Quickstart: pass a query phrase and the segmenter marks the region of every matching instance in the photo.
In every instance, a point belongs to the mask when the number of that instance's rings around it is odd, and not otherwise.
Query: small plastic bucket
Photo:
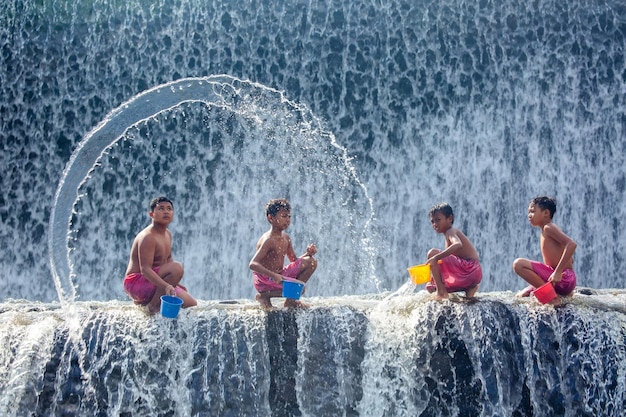
[[[534,290],[533,294],[538,301],[543,304],[546,304],[555,299],[557,295],[551,282],[549,282]]]
[[[181,298],[174,296],[163,295],[161,298],[161,316],[168,318],[176,318],[182,306],[183,302]]]
[[[412,266],[407,269],[412,280],[414,284],[418,285],[427,283],[431,280],[430,273],[430,264],[422,264],[420,265]]]
[[[299,300],[301,295],[304,288],[304,284],[302,281],[294,280],[290,280],[284,279],[283,282],[282,295],[283,297],[292,299]]]

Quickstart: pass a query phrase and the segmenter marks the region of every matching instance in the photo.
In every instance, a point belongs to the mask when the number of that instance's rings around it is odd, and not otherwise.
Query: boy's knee
[[[430,258],[441,252],[439,249],[438,249],[433,248],[429,250],[427,254],[427,258]]]
[[[182,277],[184,273],[184,267],[182,263],[178,262],[174,262],[175,266],[174,267],[174,273]]]
[[[174,277],[175,279],[179,279],[183,276],[184,272],[184,268],[182,263],[174,261],[164,265],[159,271],[159,275],[163,277],[169,276],[170,277]]]
[[[523,266],[525,259],[521,258],[518,258],[514,260],[512,266],[514,271],[519,271]]]
[[[317,266],[317,259],[311,256],[309,256],[307,262],[307,266],[314,271],[316,270]]]

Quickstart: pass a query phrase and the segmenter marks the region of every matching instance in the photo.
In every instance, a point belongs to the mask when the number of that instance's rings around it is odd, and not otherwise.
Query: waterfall
[[[623,51],[625,15],[621,2],[581,0],[565,5],[555,0],[530,2],[394,1],[379,5],[361,1],[277,5],[255,0],[243,3],[168,0],[147,4],[139,1],[45,2],[18,0],[0,10],[0,69],[3,167],[0,241],[6,249],[0,256],[7,297],[51,301],[59,298],[54,283],[45,251],[57,186],[74,151],[114,110],[153,89],[179,80],[225,74],[283,97],[319,124],[320,141],[344,147],[346,159],[328,167],[350,165],[370,197],[374,216],[368,226],[372,249],[365,266],[350,267],[351,245],[334,253],[333,241],[345,233],[340,220],[333,236],[317,242],[325,267],[339,272],[320,274],[319,294],[335,295],[397,289],[406,279],[406,267],[422,261],[429,248],[443,245],[428,223],[428,207],[445,200],[455,209],[456,223],[477,246],[485,273],[482,291],[515,290],[522,285],[510,270],[515,257],[539,258],[537,235],[524,220],[528,201],[539,193],[557,196],[556,223],[578,242],[575,266],[581,285],[602,288],[622,287],[626,238],[622,232],[626,175],[623,164],[625,96]],[[52,243],[78,250],[104,252],[103,266],[89,260],[75,266],[78,299],[124,299],[118,285],[103,286],[100,282],[119,280],[132,236],[145,224],[142,208],[155,191],[169,191],[186,197],[228,185],[236,198],[245,195],[248,175],[230,185],[226,168],[202,165],[196,159],[221,158],[231,148],[235,159],[251,116],[238,116],[216,106],[187,103],[135,125],[104,155],[75,202],[81,228]],[[176,245],[186,251],[185,235],[196,233],[190,224],[218,236],[207,249],[228,247],[241,257],[224,259],[215,254],[181,253],[199,298],[248,298],[252,290],[242,282],[249,249],[264,227],[259,206],[281,192],[267,188],[246,206],[245,221],[228,234],[192,212],[199,206],[185,197],[177,204]],[[302,196],[291,194],[297,212],[320,203],[320,189],[309,182],[297,184]],[[136,148],[145,148],[145,182],[137,171],[127,176],[126,158]],[[102,240],[93,243],[90,231],[119,223],[114,245]],[[303,246],[309,237],[303,233],[320,225],[295,218],[294,231]],[[101,217],[100,200],[105,195],[116,199],[116,217]],[[161,188],[150,163],[162,163],[177,180],[167,179]],[[368,218],[372,212],[354,180],[358,214]],[[177,152],[178,159],[162,160],[161,150]],[[286,122],[279,134],[295,127]],[[207,277],[203,286],[193,275]],[[354,218],[357,228],[367,221]]]
[[[15,0],[0,9],[0,234],[3,293],[0,309],[0,415],[199,416],[624,416],[626,407],[624,329],[625,219],[626,10],[619,0],[465,1],[461,0],[319,1],[299,2],[167,0],[105,0],[49,1]],[[186,264],[184,281],[200,304],[175,320],[146,316],[121,290],[122,277],[132,239],[148,222],[147,203],[155,194],[168,194],[175,202],[173,257]],[[299,253],[312,241],[319,248],[319,267],[306,290],[312,309],[263,312],[256,305],[247,264],[259,236],[268,228],[262,206],[272,197],[289,197],[294,208],[290,233]],[[516,257],[540,258],[537,233],[525,221],[529,199],[540,194],[557,196],[556,223],[578,243],[574,264],[580,290],[559,309],[511,297],[524,284],[510,269]],[[456,225],[471,239],[480,254],[484,275],[476,300],[436,303],[407,283],[406,267],[422,262],[428,249],[444,245],[428,223],[428,209],[441,200],[452,204]]]
[[[95,299],[107,299],[120,292],[119,277],[123,277],[126,266],[119,254],[128,251],[128,243],[147,220],[147,196],[165,194],[174,200],[178,215],[174,229],[181,238],[175,242],[174,253],[186,265],[185,285],[204,298],[231,298],[254,293],[247,264],[254,253],[256,240],[270,226],[264,218],[264,204],[268,199],[283,196],[294,200],[292,238],[296,247],[322,241],[326,252],[318,255],[321,265],[317,273],[329,282],[312,281],[308,291],[321,295],[333,295],[359,286],[362,293],[376,291],[376,282],[371,264],[371,201],[345,154],[346,152],[306,109],[289,102],[279,92],[225,76],[202,79],[186,79],[155,88],[121,105],[83,140],[73,155],[60,183],[52,213],[49,245],[56,278],[66,294],[74,295],[76,286]],[[341,252],[351,262],[337,262],[332,256]],[[72,250],[66,263],[68,226]],[[129,218],[135,219],[131,228],[126,222]]]
[[[515,300],[505,294],[490,294],[470,303],[461,300],[444,303],[431,302],[425,293],[385,300],[380,297],[328,297],[311,299],[315,306],[308,310],[261,311],[252,301],[235,304],[202,301],[198,307],[183,311],[177,320],[148,316],[135,306],[120,302],[78,302],[63,310],[52,305],[18,302],[0,304],[0,392],[0,414],[7,417],[27,415],[48,416],[75,415],[126,416],[369,416],[621,416],[626,412],[625,381],[626,293],[606,292],[578,296],[560,308],[542,306],[533,299]]]

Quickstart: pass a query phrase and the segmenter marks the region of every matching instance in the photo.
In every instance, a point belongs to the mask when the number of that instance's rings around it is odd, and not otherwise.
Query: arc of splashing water
[[[216,75],[202,78],[187,78],[157,86],[138,95],[116,108],[94,129],[80,142],[67,165],[57,188],[49,222],[48,245],[50,264],[55,286],[61,303],[66,304],[75,300],[76,290],[73,284],[68,250],[69,228],[74,205],[79,196],[78,192],[104,151],[121,138],[124,132],[141,122],[173,108],[185,102],[201,102],[225,108],[231,107],[239,91],[245,84],[272,91],[280,95],[279,91],[264,86],[225,75]],[[370,210],[370,216],[363,228],[367,229],[374,216],[373,205],[365,187],[358,179],[353,167],[349,165],[349,171],[366,195]],[[348,161],[347,150],[335,142],[334,138],[331,134],[331,144],[341,150],[346,161]],[[291,103],[297,109],[301,109],[298,105]]]
[[[94,129],[81,141],[69,160],[57,188],[49,222],[48,243],[51,270],[60,302],[64,304],[75,301],[76,292],[72,280],[68,248],[69,228],[74,205],[79,196],[78,192],[104,151],[121,138],[125,131],[139,123],[186,102],[201,102],[222,107],[226,107],[237,92],[237,83],[244,82],[232,77],[222,75],[199,78],[187,78],[157,86],[138,95],[116,108]]]

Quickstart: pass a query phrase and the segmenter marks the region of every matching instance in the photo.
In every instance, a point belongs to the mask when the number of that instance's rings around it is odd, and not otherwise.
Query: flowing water
[[[232,304],[203,301],[174,320],[149,316],[127,302],[78,302],[66,308],[24,302],[0,303],[0,392],[0,413],[4,416],[83,416],[521,416],[623,416],[626,411],[626,347],[626,295],[623,291],[578,296],[559,309],[539,305],[534,299],[516,300],[505,293],[482,294],[477,301],[431,302],[426,293],[388,298],[358,296],[307,298],[314,306],[306,311],[281,310],[265,313],[250,300]]]
[[[245,266],[258,236],[267,228],[261,206],[270,198],[281,195],[293,198],[295,246],[300,253],[314,237],[320,250],[320,275],[316,295],[364,294],[397,288],[406,281],[406,268],[423,260],[428,249],[443,245],[428,223],[428,208],[444,200],[455,208],[456,224],[471,238],[481,255],[484,291],[516,290],[521,285],[510,269],[515,257],[539,258],[537,231],[527,225],[525,214],[529,199],[542,193],[557,196],[558,206],[555,222],[577,241],[576,267],[581,285],[599,288],[622,287],[626,270],[623,225],[626,186],[624,117],[626,113],[625,6],[619,1],[466,2],[457,0],[406,2],[296,2],[280,5],[263,2],[131,1],[36,2],[16,0],[0,11],[2,149],[0,259],[5,297],[49,301],[58,300],[46,242],[78,250],[59,262],[76,265],[77,296],[84,300],[126,299],[119,285],[130,240],[148,221],[145,205],[155,193],[168,193],[177,203],[174,256],[188,263],[187,278],[200,298],[247,297],[253,293]],[[116,143],[101,156],[76,202],[65,198],[63,211],[76,210],[78,219],[66,245],[60,229],[53,238],[48,232],[58,184],[78,146],[124,104],[139,102],[152,89],[188,78],[216,77],[242,80],[243,95],[235,108],[215,102],[215,92],[179,105],[162,96],[139,114],[136,109],[117,119]],[[316,169],[304,179],[299,172],[288,188],[255,174],[277,157],[305,167],[309,152],[315,153]],[[351,244],[335,249],[350,239],[375,251],[363,261]],[[305,119],[311,126],[302,131],[279,114]],[[270,153],[267,138],[283,143],[290,150]],[[233,211],[224,218],[228,199],[235,200]],[[285,178],[294,175],[294,166],[278,173]],[[87,165],[74,180],[82,181]],[[328,203],[331,216],[321,217]],[[93,231],[107,227],[96,239]]]
[[[317,272],[335,283],[328,285],[323,281],[313,282],[309,290],[321,295],[350,292],[356,283],[361,291],[376,292],[370,226],[372,215],[371,201],[344,151],[306,109],[289,102],[279,92],[221,75],[202,79],[185,79],[155,88],[120,106],[81,142],[60,182],[52,214],[49,246],[57,279],[64,294],[72,295],[75,287],[89,289],[95,299],[108,299],[119,290],[119,279],[93,280],[94,277],[123,276],[127,260],[118,256],[128,250],[128,243],[146,220],[146,203],[130,210],[138,215],[131,228],[118,219],[128,216],[118,212],[116,202],[135,200],[138,189],[171,195],[181,212],[172,229],[177,236],[176,249],[186,269],[185,283],[194,293],[220,299],[254,295],[247,262],[253,256],[257,238],[270,227],[263,214],[267,195],[285,196],[294,201],[292,237],[295,242],[321,242],[327,255],[320,255],[321,266]],[[351,261],[339,263],[323,261],[338,253]],[[66,262],[68,222],[70,233],[70,257]],[[116,221],[93,222],[104,214]],[[308,202],[299,207],[297,201]],[[343,232],[337,234],[338,224]]]
[[[395,1],[223,2],[181,1],[12,1],[0,10],[0,184],[0,276],[4,284],[0,318],[0,415],[317,416],[624,416],[626,367],[623,278],[626,273],[624,221],[626,206],[626,62],[624,58],[626,7],[621,1]],[[175,201],[174,258],[185,263],[185,283],[201,304],[174,321],[148,316],[130,303],[120,287],[132,237],[148,223],[147,202],[157,194],[167,194]],[[268,228],[262,209],[268,198],[289,197],[294,208],[290,230],[297,253],[313,241],[319,249],[319,268],[306,291],[312,310],[261,312],[251,300],[254,293],[247,265],[259,236]],[[578,293],[558,310],[511,296],[523,284],[510,270],[515,257],[539,258],[537,231],[526,222],[528,200],[539,193],[558,197],[557,224],[578,242],[575,265],[580,286],[602,289]],[[455,208],[455,223],[477,246],[485,275],[477,302],[434,303],[407,282],[406,266],[422,262],[428,249],[444,244],[428,225],[428,207],[445,200]]]

